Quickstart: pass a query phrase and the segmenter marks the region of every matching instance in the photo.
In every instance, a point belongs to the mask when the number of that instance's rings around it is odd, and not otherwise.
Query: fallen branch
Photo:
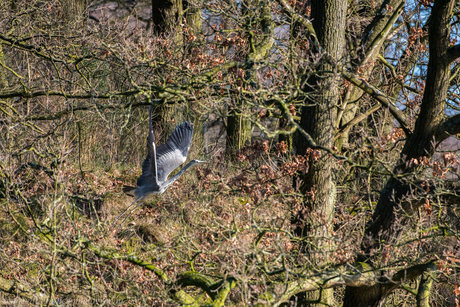
[[[49,299],[47,295],[33,290],[16,281],[6,279],[0,276],[0,290],[6,293],[12,294],[20,297],[34,304],[38,305],[42,305],[47,303]]]

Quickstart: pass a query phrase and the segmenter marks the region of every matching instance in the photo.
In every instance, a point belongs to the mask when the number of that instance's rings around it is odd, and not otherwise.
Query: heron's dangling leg
[[[116,218],[112,225],[112,227],[114,227],[119,219],[130,209],[133,205],[142,200],[142,197],[138,197],[132,204],[128,206],[128,208],[124,211],[123,212],[123,213]],[[127,219],[125,217],[125,220],[123,222]],[[132,213],[131,211],[130,215]],[[128,216],[129,218],[129,215]]]
[[[141,204],[142,206],[142,202],[140,203],[132,210],[131,211],[119,225],[119,227],[121,227],[127,219],[127,217],[128,219]]]

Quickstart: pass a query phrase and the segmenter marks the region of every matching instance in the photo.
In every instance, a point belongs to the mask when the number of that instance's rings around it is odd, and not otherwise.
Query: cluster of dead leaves
[[[284,176],[288,176],[292,177],[297,173],[306,174],[309,169],[309,164],[312,160],[312,162],[316,162],[321,158],[321,153],[319,150],[315,150],[308,148],[304,156],[298,155],[293,157],[291,162],[284,163],[281,169]]]
[[[233,153],[231,153],[232,157],[232,159],[241,162],[247,161],[251,163],[252,162],[257,159],[263,154],[269,154],[269,150],[268,141],[269,140],[259,141],[256,140],[252,145],[247,145]]]
[[[421,157],[417,159],[414,158],[409,161],[408,164],[409,167],[420,165],[422,166],[431,167],[432,171],[433,177],[437,177],[446,178],[446,174],[450,171],[457,172],[458,168],[457,166],[460,162],[460,161],[454,153],[449,152],[442,155],[442,159],[443,159],[442,163],[438,161],[431,161],[425,156]]]
[[[294,191],[291,178],[297,174],[304,174],[308,172],[310,163],[318,161],[321,157],[321,153],[319,150],[307,149],[306,154],[292,157],[292,159],[283,163],[278,167],[264,163],[259,166],[254,174],[253,170],[253,162],[264,154],[269,154],[268,141],[255,141],[252,146],[247,146],[236,152],[234,158],[241,162],[245,161],[249,162],[246,168],[242,170],[239,174],[231,178],[228,183],[230,187],[249,196],[250,200],[253,204],[257,204],[262,200],[267,198],[275,194],[291,193]],[[275,145],[278,155],[287,151],[287,145],[283,141]]]

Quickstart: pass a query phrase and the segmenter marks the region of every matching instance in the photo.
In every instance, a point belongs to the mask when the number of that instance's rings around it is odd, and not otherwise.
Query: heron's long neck
[[[185,171],[195,164],[193,161],[191,161],[183,167],[178,173],[166,181],[164,183],[161,187],[162,191],[166,190],[169,186],[175,182]]]

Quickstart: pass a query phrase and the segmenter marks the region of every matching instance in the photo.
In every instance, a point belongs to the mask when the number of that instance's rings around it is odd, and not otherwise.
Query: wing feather
[[[150,105],[149,112],[149,130],[147,138],[147,155],[142,165],[142,175],[138,178],[137,183],[138,186],[143,186],[149,184],[156,185],[158,188],[157,172],[156,149],[153,131],[152,120],[152,113],[153,109]]]
[[[193,125],[189,122],[179,124],[169,137],[165,144],[158,146],[156,153],[157,165],[157,171],[158,175],[157,178],[159,183],[166,181],[170,173],[179,166],[186,161],[186,160],[191,143],[193,134]]]

